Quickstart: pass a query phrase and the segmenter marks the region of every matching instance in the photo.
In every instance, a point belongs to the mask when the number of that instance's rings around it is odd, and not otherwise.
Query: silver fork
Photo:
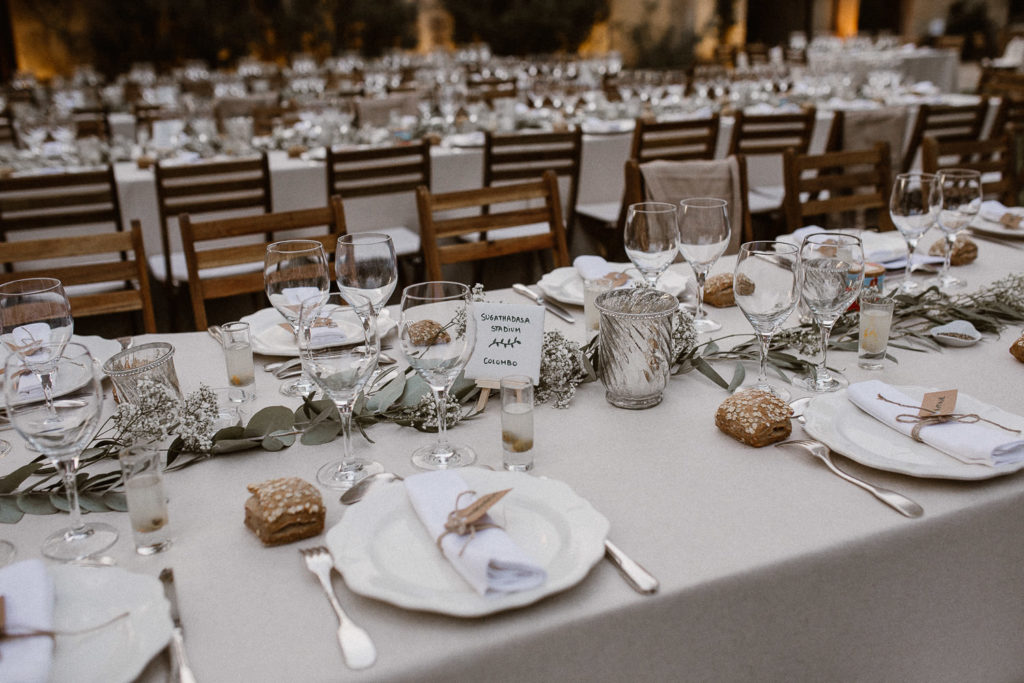
[[[308,569],[316,575],[339,621],[337,636],[347,667],[354,669],[363,669],[372,666],[376,659],[376,649],[368,634],[351,620],[338,603],[330,581],[330,573],[333,566],[333,560],[327,548],[323,546],[316,546],[300,550]]]
[[[810,453],[824,462],[831,471],[843,479],[864,489],[886,504],[905,516],[912,518],[921,517],[924,513],[923,508],[917,503],[897,492],[870,484],[841,470],[833,461],[826,445],[820,442],[811,440],[791,440],[775,444],[776,447],[787,446],[797,446]]]

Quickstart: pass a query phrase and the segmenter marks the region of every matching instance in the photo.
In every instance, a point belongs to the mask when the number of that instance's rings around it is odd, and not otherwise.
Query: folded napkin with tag
[[[13,633],[38,630],[51,630],[53,626],[54,596],[54,582],[41,560],[34,559],[20,562],[0,569],[0,595],[4,596],[5,612],[4,630]],[[52,638],[44,636],[38,637],[0,640],[0,681],[16,681],[20,683],[45,683],[49,678],[54,646]]]
[[[441,543],[444,555],[460,575],[481,595],[491,592],[507,593],[532,589],[544,583],[547,577],[546,571],[522,551],[502,528],[489,528],[479,530],[472,536],[460,536],[454,533],[445,535]],[[459,499],[460,494],[471,489],[457,472],[441,470],[414,475],[406,479],[404,483],[412,505],[431,538],[435,540],[446,532],[445,525],[450,513],[457,508],[463,509],[477,499],[475,494],[485,495],[491,491],[478,491],[473,495],[464,495]],[[486,515],[480,522],[501,523],[501,516],[497,514],[495,520]]]
[[[1019,219],[1024,217],[1024,208],[1018,207],[1008,207],[997,200],[985,200],[981,205],[979,215],[985,220],[997,223],[1001,223],[1004,216],[1008,214]]]
[[[900,259],[905,264],[907,246],[901,235],[897,231],[881,232],[882,233],[865,231],[858,234],[862,241],[866,261],[883,264],[888,267],[888,263]],[[812,225],[799,228],[790,234],[778,236],[778,240],[800,246],[805,238],[810,235],[829,231],[819,226]]]
[[[920,441],[964,463],[991,466],[1011,465],[1024,460],[1024,440],[1021,433],[1014,433],[983,421],[971,422],[952,421],[923,426],[919,432]],[[903,406],[919,406],[921,401],[915,401],[894,387],[878,380],[849,384],[846,397],[858,407],[887,426],[911,437],[916,423],[912,421],[902,421],[897,418],[902,415],[916,416],[919,410]],[[902,406],[878,399],[879,395],[892,402],[903,404]],[[986,410],[982,408],[971,412],[984,414]],[[955,410],[958,414],[967,411]]]
[[[615,270],[613,266],[602,257],[593,255],[584,255],[574,258],[573,265],[580,277],[584,280],[603,278],[609,273]]]

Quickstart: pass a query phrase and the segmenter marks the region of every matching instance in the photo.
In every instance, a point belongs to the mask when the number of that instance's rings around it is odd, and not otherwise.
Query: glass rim
[[[778,240],[754,240],[749,242],[745,242],[740,245],[739,250],[751,253],[763,253],[782,254],[788,252],[795,254],[799,252],[800,247],[790,242]],[[763,245],[765,246],[754,247],[754,245]],[[783,247],[781,250],[775,247]]]
[[[895,174],[895,180],[915,178],[928,179],[933,179],[937,177],[939,172],[933,173],[914,171],[904,172]]]
[[[58,290],[63,290],[63,284],[59,279],[50,277],[32,277],[13,280],[0,284],[0,295],[6,296],[34,294],[41,294]],[[34,288],[29,288],[26,283],[48,283],[47,285]]]
[[[109,358],[103,363],[102,369],[108,376],[129,377],[144,373],[173,361],[173,357],[175,353],[175,348],[171,343],[158,341],[134,346],[120,351]],[[119,368],[115,367],[115,363],[119,362],[136,352],[155,350],[161,351],[159,356],[140,365]]]
[[[532,380],[529,376],[518,374],[502,376],[499,381],[499,385],[501,389],[509,388],[512,389],[521,389],[527,386],[533,387],[534,385]]]
[[[828,245],[820,240],[824,239],[838,240],[833,246],[841,246],[862,245],[862,239],[858,236],[840,232],[825,231],[808,235],[803,239],[802,244],[812,243],[815,244],[821,243],[823,247]]]
[[[726,200],[714,197],[694,197],[680,200],[679,204],[685,208],[714,209],[727,208],[729,204]]]
[[[451,281],[427,281],[406,286],[403,290],[402,295],[403,300],[407,298],[425,301],[445,301],[461,299],[465,299],[468,301],[471,290],[470,287],[462,283]],[[427,294],[412,293],[418,288],[422,288],[425,292],[431,286],[439,288],[443,290],[451,287],[458,288],[460,291],[456,293],[437,295],[432,296]]]
[[[245,321],[234,321],[230,322],[224,323],[220,326],[222,330],[237,331],[244,329],[248,330],[251,326],[249,322]]]
[[[323,249],[323,243],[317,240],[307,239],[295,239],[293,240],[283,240],[268,244],[266,248],[268,252],[278,252],[287,253],[307,251],[316,248]]]
[[[637,202],[628,206],[628,212],[661,213],[676,213],[678,208],[675,204],[666,202],[655,202]]]
[[[393,242],[392,237],[386,233],[378,232],[360,232],[356,233],[347,233],[338,237],[337,242],[338,246],[343,243],[350,244],[354,244],[358,242],[366,244]]]
[[[956,167],[939,169],[936,173],[936,177],[945,177],[945,176],[962,179],[977,178],[980,180],[982,173],[976,170]]]

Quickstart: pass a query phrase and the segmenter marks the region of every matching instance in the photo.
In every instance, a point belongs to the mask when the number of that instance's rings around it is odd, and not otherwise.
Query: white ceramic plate
[[[88,336],[72,335],[70,342],[81,344],[87,348],[95,360],[102,366],[105,361],[121,350],[121,344],[115,340],[111,340],[96,336]],[[9,351],[6,345],[0,345],[0,368],[2,368],[6,362]]]
[[[1002,238],[1015,239],[1024,239],[1024,227],[1018,228],[1011,228],[1001,223],[990,221],[979,216],[974,219],[969,230],[983,234]],[[1013,213],[1020,213],[1017,209]]]
[[[170,609],[159,580],[151,576],[131,573],[119,568],[94,568],[65,565],[57,565],[50,568],[55,584],[54,629],[59,630],[75,630],[89,627],[124,612],[130,612],[128,617],[97,631],[75,636],[60,636],[56,641],[50,683],[112,683],[133,681],[152,658],[167,645],[173,626],[170,616]]]
[[[980,480],[1008,474],[1024,469],[1024,462],[996,467],[964,463],[908,436],[903,435],[884,425],[849,402],[845,390],[831,394],[816,396],[805,410],[805,430],[814,438],[828,445],[831,449],[864,465],[875,468],[919,477],[966,480]],[[957,403],[958,412],[975,413],[1006,426],[1024,429],[1024,418],[981,403],[968,395],[959,393]],[[898,388],[915,401],[919,401],[928,388],[909,386]]]
[[[545,274],[537,284],[545,295],[563,303],[580,306],[584,306],[584,296],[583,281],[574,267],[562,267]],[[691,268],[686,264],[675,264],[665,271],[659,280],[659,288],[675,297],[679,297],[686,289],[689,277],[677,268]],[[610,271],[627,273],[633,280],[640,282],[643,278],[632,264],[609,263]]]
[[[299,353],[293,333],[279,326],[287,321],[275,308],[266,308],[244,317],[240,320],[249,323],[254,352],[265,355],[298,357]],[[343,331],[347,337],[351,337],[353,344],[358,342],[362,335],[362,328],[355,313],[349,311],[350,322],[342,320]],[[384,309],[378,317],[378,333],[381,338],[397,326],[390,316],[388,310]]]
[[[547,582],[535,589],[513,593],[478,595],[439,552],[410,504],[403,484],[375,488],[363,501],[349,508],[340,522],[327,533],[326,542],[349,588],[357,593],[402,607],[463,617],[480,616],[527,605],[577,584],[602,557],[610,522],[562,481],[536,478],[525,474],[469,468],[459,471],[470,487],[483,493],[507,488],[513,489],[490,513],[527,554],[547,570]]]

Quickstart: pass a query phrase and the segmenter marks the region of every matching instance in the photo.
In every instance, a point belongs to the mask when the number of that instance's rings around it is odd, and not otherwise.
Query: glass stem
[[[695,271],[695,279],[697,286],[697,306],[695,319],[701,319],[705,317],[704,310],[703,301],[706,277],[706,272],[699,272]]]
[[[342,469],[349,467],[352,463],[352,445],[351,440],[352,406],[348,403],[343,404],[336,404],[338,409],[342,428],[342,438],[343,452]]]
[[[946,233],[945,236],[946,247],[944,255],[942,274],[942,279],[946,279],[949,275],[949,269],[951,265],[951,255],[955,243],[956,235],[955,233]]]
[[[767,358],[772,335],[770,333],[766,334],[756,331],[760,349],[760,363],[757,385],[767,385]]]
[[[47,372],[36,373],[43,392],[48,414],[50,418],[56,418],[56,412],[53,403],[53,399],[52,395],[53,391],[51,373]]]
[[[830,377],[827,368],[827,361],[828,343],[830,335],[834,322],[830,323],[819,323],[821,338],[822,357],[816,372],[816,381],[821,381],[826,380]]]
[[[70,533],[74,535],[81,535],[86,533],[79,506],[79,499],[75,474],[74,460],[61,459],[56,461],[55,466],[62,478],[69,508],[70,520]]]
[[[438,424],[438,435],[437,442],[439,447],[438,451],[448,451],[447,430],[446,410],[448,391],[447,387],[435,388],[431,386],[435,400],[435,406]]]
[[[913,270],[912,263],[913,256],[916,250],[916,246],[918,241],[917,239],[911,239],[907,238],[906,240],[908,247],[907,262],[905,268],[905,275],[904,282],[909,282],[911,279]]]

